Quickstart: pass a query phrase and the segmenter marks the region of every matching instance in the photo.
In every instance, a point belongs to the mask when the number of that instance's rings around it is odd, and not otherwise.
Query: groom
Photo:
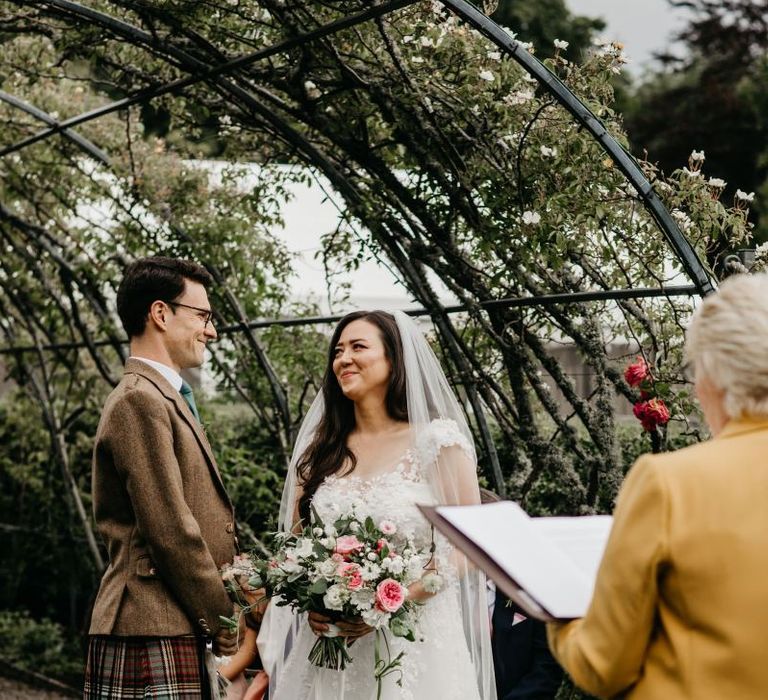
[[[141,259],[129,266],[117,292],[117,310],[130,341],[130,354],[122,380],[107,398],[97,431],[93,462],[93,506],[96,522],[110,556],[93,609],[85,684],[85,698],[206,698],[210,689],[203,655],[206,640],[212,640],[215,653],[229,655],[235,652],[238,634],[222,628],[219,617],[233,615],[233,606],[222,582],[218,568],[232,560],[236,550],[234,513],[199,418],[190,386],[179,375],[180,370],[202,365],[206,344],[217,337],[206,289],[212,281],[206,270],[190,261],[160,257]]]

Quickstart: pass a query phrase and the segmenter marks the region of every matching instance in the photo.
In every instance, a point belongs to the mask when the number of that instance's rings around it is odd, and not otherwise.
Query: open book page
[[[440,506],[434,510],[450,526],[442,531],[472,558],[473,553],[464,547],[477,547],[493,561],[497,568],[489,571],[492,578],[499,579],[499,569],[542,608],[550,618],[567,619],[583,616],[590,602],[597,568],[610,526],[610,518],[587,518],[592,522],[582,525],[581,518],[532,519],[516,503],[507,501],[479,506]],[[451,528],[456,530],[472,544],[452,538]],[[497,580],[504,591],[509,581]],[[548,524],[541,523],[548,520],[558,521]],[[483,561],[475,561],[482,567]]]
[[[595,578],[605,549],[612,522],[611,516],[605,515],[595,516],[565,517],[538,517],[530,518],[531,526],[560,548],[593,582]]]

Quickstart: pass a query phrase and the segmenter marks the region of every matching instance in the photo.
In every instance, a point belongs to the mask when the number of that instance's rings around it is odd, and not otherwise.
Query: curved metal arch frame
[[[465,0],[439,0],[442,4],[466,21],[508,54],[542,85],[582,126],[588,130],[637,191],[646,208],[651,214],[702,297],[715,291],[715,284],[693,248],[659,197],[635,160],[608,132],[600,120],[561,80],[517,41],[513,39],[496,23]]]
[[[467,22],[523,67],[532,76],[590,133],[637,191],[646,209],[650,212],[682,266],[701,296],[705,296],[715,291],[715,284],[690,243],[680,229],[633,157],[610,135],[596,115],[552,72],[486,15],[465,0],[439,0],[447,9]],[[55,124],[13,145],[0,149],[0,157],[15,152],[57,133],[66,132],[71,127],[184,88],[301,45],[414,4],[418,0],[391,0],[356,14],[345,17],[306,33],[201,72],[156,88],[141,91],[125,98]],[[91,10],[69,0],[50,0],[49,4],[86,16]]]
[[[413,4],[419,0],[391,0],[383,4],[340,19],[269,47],[257,51],[161,86],[140,91],[127,97],[68,119],[55,126],[43,130],[7,147],[0,148],[0,157],[18,151],[64,130],[127,108],[136,104],[144,103],[163,95],[180,91],[187,87],[227,73],[315,40],[329,36],[343,29],[350,28],[369,20],[377,18],[396,10]],[[48,4],[77,10],[76,14],[87,17],[89,13],[102,14],[67,0],[51,0]]]
[[[0,101],[4,102],[30,115],[52,127],[59,127],[60,123],[49,114],[29,103],[7,92],[0,90]],[[76,144],[82,149],[91,157],[109,167],[112,165],[107,154],[90,141],[71,129],[61,128],[61,134]]]

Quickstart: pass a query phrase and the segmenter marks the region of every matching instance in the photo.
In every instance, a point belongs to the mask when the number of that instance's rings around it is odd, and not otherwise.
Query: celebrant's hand
[[[416,581],[408,587],[408,600],[417,603],[424,603],[435,594],[427,592],[420,581]]]
[[[322,636],[330,630],[329,626],[332,622],[331,618],[318,612],[310,612],[308,615],[308,622],[315,635]]]

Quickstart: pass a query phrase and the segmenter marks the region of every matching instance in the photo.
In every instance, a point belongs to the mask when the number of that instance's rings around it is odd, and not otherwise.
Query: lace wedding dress
[[[392,659],[403,650],[402,676],[396,673],[383,678],[382,700],[480,700],[476,674],[465,639],[460,606],[458,578],[450,559],[451,548],[446,541],[436,534],[436,560],[444,582],[443,588],[425,604],[421,612],[419,631],[421,637],[412,642],[386,634]],[[358,514],[372,517],[376,523],[386,519],[396,523],[400,535],[411,536],[419,547],[428,547],[432,541],[432,530],[415,504],[434,504],[436,500],[421,468],[442,448],[456,446],[470,452],[467,440],[452,420],[434,420],[425,431],[415,449],[409,449],[392,469],[366,480],[353,474],[328,477],[314,495],[312,503],[323,521],[331,521],[354,506]],[[374,676],[374,632],[357,639],[348,650],[353,661],[344,671],[316,668],[306,658],[316,638],[305,620],[289,654],[274,700],[376,700],[377,686]]]

